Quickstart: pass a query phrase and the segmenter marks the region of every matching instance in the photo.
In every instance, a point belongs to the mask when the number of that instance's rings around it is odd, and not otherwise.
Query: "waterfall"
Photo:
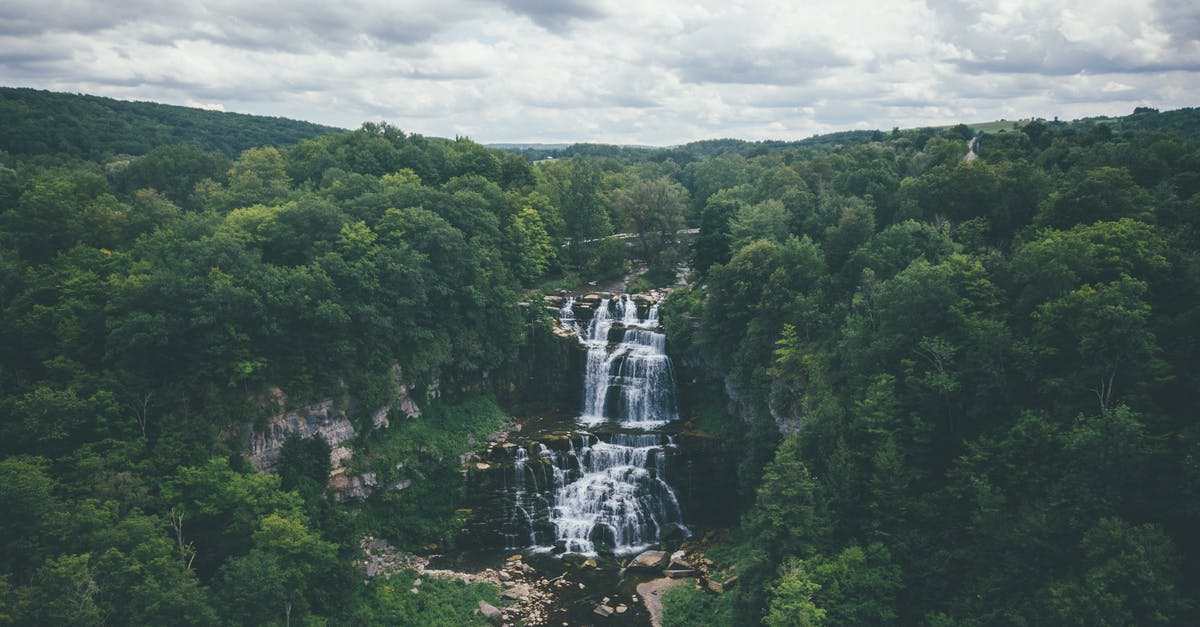
[[[661,328],[657,303],[640,313],[636,302],[624,295],[597,302],[591,320],[582,326],[575,316],[576,298],[566,297],[558,312],[561,329],[575,333],[586,350],[582,406],[573,430],[544,433],[527,440],[525,445],[506,444],[501,447],[506,459],[501,463],[504,499],[503,540],[507,549],[526,548],[594,554],[600,552],[629,553],[657,544],[664,533],[688,534],[679,500],[667,481],[674,440],[656,430],[678,417],[674,374],[666,350],[666,338]]]
[[[593,554],[603,550],[626,554],[655,545],[663,532],[673,528],[686,534],[681,507],[675,492],[665,480],[668,467],[667,454],[675,445],[668,435],[654,433],[628,433],[594,434],[586,431],[577,433],[556,451],[537,443],[538,455],[531,457],[522,446],[513,451],[512,464],[505,476],[507,498],[504,537],[506,548],[535,548]]]
[[[649,429],[658,427],[677,418],[674,376],[670,361],[666,354],[666,335],[659,330],[658,303],[652,304],[644,320],[640,318],[636,304],[625,295],[610,301],[601,301],[586,332],[580,332],[580,340],[587,349],[583,397],[584,405],[579,420],[588,426],[610,421],[626,427]],[[621,339],[610,349],[610,335],[615,323],[623,327]],[[565,328],[568,321],[575,326],[573,311],[566,319],[565,306],[560,322]]]

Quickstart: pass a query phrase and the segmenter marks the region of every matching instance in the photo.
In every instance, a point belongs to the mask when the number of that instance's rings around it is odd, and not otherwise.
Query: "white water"
[[[575,298],[567,298],[559,311],[561,328],[576,333],[587,351],[582,407],[578,420],[585,428],[604,424],[617,428],[597,435],[583,429],[549,448],[550,440],[512,449],[512,467],[504,476],[505,509],[504,540],[508,548],[532,547],[592,554],[604,549],[627,554],[656,544],[664,530],[674,527],[686,534],[679,500],[667,482],[668,456],[674,445],[669,436],[653,431],[678,417],[674,377],[655,304],[641,317],[635,302],[622,296],[600,302],[586,328],[580,326],[574,314]]]
[[[617,434],[608,443],[583,433],[578,451],[571,447],[579,468],[574,480],[557,487],[554,496],[555,505],[550,511],[550,521],[555,525],[556,541],[564,542],[565,551],[593,554],[598,545],[609,545],[617,553],[638,551],[654,544],[666,524],[678,524],[683,516],[675,493],[664,480],[666,466],[665,447],[659,434]]]
[[[682,512],[675,493],[665,480],[670,439],[658,433],[613,433],[608,441],[584,432],[553,465],[552,505],[547,512],[557,543],[567,551],[591,554],[604,545],[620,553],[640,550],[656,543],[667,524],[682,527]],[[598,304],[587,330],[579,328],[573,312],[574,299],[567,299],[560,313],[560,325],[576,332],[587,350],[582,411],[577,420],[587,426],[611,422],[622,428],[652,430],[678,418],[673,370],[666,352],[666,339],[660,328],[657,302],[642,319],[635,302],[624,295]],[[619,339],[612,343],[615,326],[621,326]]]
[[[587,331],[579,331],[580,340],[587,348],[582,411],[579,420],[587,426],[611,421],[625,427],[648,429],[657,428],[677,418],[674,375],[670,360],[666,357],[666,335],[659,330],[658,303],[651,306],[645,319],[641,319],[635,302],[623,295],[598,305]],[[610,335],[615,322],[625,327],[620,341],[610,348]],[[575,325],[573,310],[569,318],[561,318],[559,323]]]

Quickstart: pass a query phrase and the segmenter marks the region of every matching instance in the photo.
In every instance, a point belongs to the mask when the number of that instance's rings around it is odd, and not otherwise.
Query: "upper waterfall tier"
[[[651,429],[675,420],[678,416],[673,369],[666,352],[666,339],[660,328],[658,304],[654,303],[642,317],[636,303],[626,295],[599,302],[586,329],[579,327],[573,311],[574,299],[569,297],[559,313],[562,328],[575,331],[588,351],[584,377],[583,405],[579,420],[588,425],[610,422],[633,428]],[[621,329],[620,339],[614,343],[610,340],[614,328]]]

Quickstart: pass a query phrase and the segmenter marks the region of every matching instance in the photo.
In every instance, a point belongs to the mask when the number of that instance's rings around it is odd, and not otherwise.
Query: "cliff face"
[[[332,400],[328,399],[319,403],[297,410],[289,411],[272,417],[263,431],[249,430],[247,448],[252,466],[260,471],[273,471],[277,467],[285,440],[292,433],[303,439],[321,435],[331,447],[331,465],[338,469],[352,454],[346,444],[358,434],[343,410],[335,408]]]
[[[291,411],[281,411],[269,419],[264,429],[258,431],[247,425],[243,430],[245,434],[245,445],[251,465],[259,471],[273,471],[277,468],[285,441],[292,433],[303,439],[320,435],[331,447],[331,479],[345,475],[344,463],[352,457],[352,451],[349,445],[359,434],[346,413],[357,405],[352,399],[344,410],[336,407],[332,398]],[[399,383],[397,396],[391,402],[371,414],[374,429],[386,429],[389,425],[389,413],[394,411],[409,418],[420,417],[421,411],[412,395],[412,387]],[[271,403],[280,408],[286,405],[287,397],[280,388],[272,388],[271,393]],[[371,483],[364,479],[364,485]]]

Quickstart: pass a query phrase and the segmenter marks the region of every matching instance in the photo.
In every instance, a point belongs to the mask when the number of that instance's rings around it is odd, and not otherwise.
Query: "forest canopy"
[[[681,589],[667,595],[667,624],[714,618],[733,624],[1190,624],[1200,620],[1200,436],[1194,399],[1200,383],[1200,112],[1184,110],[1064,123],[1037,120],[997,131],[955,127],[845,133],[798,142],[709,141],[662,149],[575,145],[538,161],[463,139],[433,138],[372,122],[350,132],[282,120],[21,90],[0,90],[0,493],[0,621],[21,624],[321,624],[373,624],[468,616],[477,599],[499,602],[487,587],[433,587],[428,607],[414,607],[406,586],[359,583],[359,539],[370,533],[409,551],[455,544],[458,459],[529,401],[513,391],[550,323],[529,301],[546,289],[623,276],[635,261],[661,277],[689,265],[693,281],[668,297],[664,316],[689,415],[725,414],[721,432],[743,455],[737,469],[741,520],[718,566],[737,569],[741,582],[721,597]],[[263,402],[280,390],[291,408],[328,399],[346,409],[357,429],[355,470],[412,474],[404,495],[342,503],[327,489],[330,449],[319,440],[289,440],[275,472],[257,472],[247,461],[245,438],[280,408]],[[384,428],[368,414],[396,397],[402,384],[421,399],[423,416]],[[688,227],[700,229],[690,245],[675,235]],[[964,160],[971,137],[978,159]]]

